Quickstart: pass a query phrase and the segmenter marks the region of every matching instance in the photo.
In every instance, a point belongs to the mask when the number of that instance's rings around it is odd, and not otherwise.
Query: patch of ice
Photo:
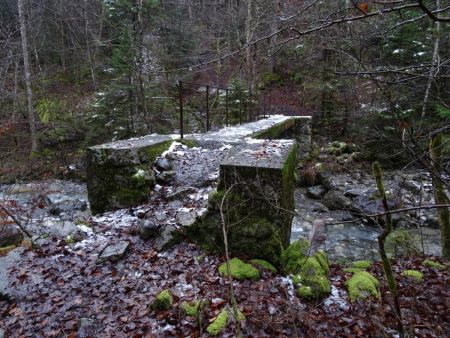
[[[294,285],[292,280],[292,276],[287,276],[289,277],[278,277],[280,281],[281,284],[285,286],[288,294],[291,299],[294,298],[295,298],[295,290]]]

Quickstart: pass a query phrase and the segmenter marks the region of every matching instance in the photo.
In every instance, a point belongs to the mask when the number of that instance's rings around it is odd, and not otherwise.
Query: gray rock
[[[351,207],[354,212],[360,214],[368,214],[366,215],[382,213],[385,211],[382,202],[379,198],[376,198],[376,190],[368,190],[366,194],[358,196],[352,201]],[[388,196],[387,200],[389,209],[393,209],[399,207],[400,203],[396,198],[392,196]]]
[[[321,203],[313,201],[310,202],[311,210],[311,211],[315,212],[319,212],[323,213],[324,212],[328,212],[329,210]]]
[[[151,220],[147,219],[143,219],[140,223],[140,238],[143,240],[148,240],[150,239],[158,236],[160,232],[160,228],[158,224]]]
[[[5,330],[1,328],[0,329],[0,338],[4,338],[5,334]]]
[[[175,226],[171,225],[167,225],[161,230],[161,234],[160,235],[156,240],[155,244],[155,248],[159,251],[166,247],[173,238],[175,233],[178,229]]]
[[[183,226],[188,226],[194,223],[196,219],[196,212],[193,210],[186,209],[182,208],[184,209],[179,210],[176,215],[176,220],[177,224],[179,224]]]
[[[7,224],[0,226],[0,247],[3,247],[13,245],[18,245],[23,239],[23,235],[20,229],[14,224]]]
[[[164,171],[156,174],[156,181],[159,183],[165,184],[169,184],[174,180],[175,176],[175,172],[170,170],[168,171]]]
[[[108,244],[102,251],[99,256],[98,261],[103,262],[108,260],[112,262],[116,262],[120,260],[126,253],[128,250],[130,242],[126,241],[121,241],[117,243]]]
[[[326,189],[323,185],[317,185],[319,186],[315,186],[308,188],[307,189],[307,195],[315,199],[319,199],[323,197],[325,194],[327,190]]]
[[[322,200],[322,203],[327,207],[332,210],[348,209],[352,204],[351,200],[344,196],[342,192],[338,190],[334,189],[332,189],[326,193]]]
[[[14,287],[10,286],[9,282],[8,273],[10,268],[20,265],[21,255],[26,249],[22,247],[19,247],[9,252],[6,256],[0,257],[0,299],[12,299],[16,297],[20,292],[22,288],[27,288],[25,283],[18,285],[20,286]]]
[[[197,192],[197,189],[196,189],[192,187],[182,187],[178,189],[171,193],[166,196],[167,199],[170,200],[182,199],[186,197],[188,195]]]
[[[159,171],[165,171],[172,170],[173,166],[171,162],[166,158],[164,157],[159,157],[155,163],[155,165]]]

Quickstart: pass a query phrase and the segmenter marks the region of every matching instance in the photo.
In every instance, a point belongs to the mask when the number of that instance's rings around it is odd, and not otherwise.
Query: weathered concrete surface
[[[162,184],[168,184],[176,179],[177,173],[169,170],[155,171],[153,165],[156,159],[177,139],[177,135],[150,135],[140,138],[119,141],[87,148],[87,189],[92,212],[96,214],[113,209],[130,207],[146,201],[156,180]],[[275,115],[266,119],[237,126],[230,127],[204,134],[196,134],[186,135],[186,141],[199,146],[209,148],[220,148],[226,144],[232,146],[251,143],[254,138],[264,138],[277,139],[286,137],[296,139],[298,143],[297,149],[310,150],[310,131],[311,117],[294,117]],[[301,135],[294,136],[298,132],[306,132],[307,136]],[[161,162],[155,167],[161,167]],[[293,137],[286,133],[292,133]],[[298,154],[303,156],[303,152]]]
[[[204,219],[196,223],[188,231],[192,237],[205,246],[223,248],[223,243],[221,214],[222,212],[228,229],[229,249],[234,254],[242,254],[250,257],[265,259],[275,264],[279,264],[279,258],[283,249],[289,245],[294,206],[294,172],[296,165],[296,142],[292,140],[249,140],[242,145],[237,147],[220,165],[220,181],[216,192],[211,196],[208,214]],[[225,206],[221,209],[223,199]]]
[[[87,186],[89,201],[93,215],[109,210],[117,208],[123,208],[144,202],[148,197],[155,180],[155,173],[153,167],[153,163],[159,155],[170,147],[175,136],[171,135],[164,136],[160,135],[150,135],[145,137],[114,142],[87,148]]]

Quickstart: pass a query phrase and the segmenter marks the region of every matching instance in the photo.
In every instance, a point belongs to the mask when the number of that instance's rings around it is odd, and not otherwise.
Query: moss
[[[305,260],[308,253],[309,243],[306,239],[299,239],[291,244],[287,249],[282,252],[281,257],[281,262],[283,270],[286,274],[295,274],[301,271],[300,270],[301,262]]]
[[[359,299],[363,299],[371,295],[377,298],[381,297],[380,296],[379,287],[379,281],[372,275],[369,272],[363,271],[353,274],[355,275],[346,282],[346,283],[351,301],[354,301]]]
[[[210,325],[208,326],[206,330],[209,334],[213,336],[217,336],[226,326],[228,321],[229,314],[227,309],[223,309]]]
[[[298,294],[300,298],[306,299],[310,299],[314,298],[314,296],[311,287],[307,286],[301,286],[297,291]]]
[[[270,263],[264,260],[260,259],[252,259],[254,260],[250,260],[250,263],[255,266],[259,267],[263,267],[263,268],[268,270],[274,273],[278,272],[277,271],[277,269]]]
[[[346,268],[345,267],[344,272],[350,273],[354,273],[353,274],[363,271],[365,271],[359,268],[351,267],[350,268]]]
[[[301,276],[299,275],[294,275],[292,278],[292,282],[294,286],[297,286],[301,284]]]
[[[372,263],[370,261],[366,261],[362,260],[363,261],[356,261],[352,263],[352,267],[355,268],[363,270],[365,270],[371,267]]]
[[[230,263],[231,276],[235,279],[239,280],[244,279],[255,280],[260,278],[260,274],[258,270],[250,264],[248,264],[237,258],[232,258],[229,263]],[[224,276],[228,276],[227,266],[225,262],[219,266],[219,272]]]
[[[146,147],[144,147],[138,150],[139,156],[141,160],[142,163],[146,163],[153,164],[156,160],[164,151],[168,150],[174,141],[175,140],[170,140],[159,143]]]
[[[327,256],[325,252],[321,250],[320,250],[314,255],[320,264],[323,270],[328,274],[329,272],[329,265]]]
[[[208,304],[208,300],[195,300],[192,302],[183,302],[181,305],[187,316],[193,317],[197,317],[199,312],[202,308]]]
[[[311,256],[306,259],[303,264],[302,264],[300,273],[302,277],[302,279],[307,279],[312,277],[319,276],[327,275],[327,271],[323,269],[316,256]]]
[[[313,296],[314,298],[318,298],[326,295],[330,293],[331,291],[331,284],[327,277],[322,275],[315,275],[317,276],[309,277],[310,278],[304,280],[303,282],[303,286],[306,286],[310,288]]]
[[[424,276],[422,272],[415,270],[404,270],[401,275],[405,277],[408,277],[420,282],[421,281],[423,281]]]
[[[1,247],[0,250],[0,257],[5,256],[11,251],[15,249],[17,247],[14,245],[8,245],[10,246]]]
[[[160,292],[152,303],[150,307],[153,310],[157,310],[161,311],[170,309],[173,303],[173,298],[169,290],[167,289]]]
[[[439,270],[444,270],[445,268],[445,266],[437,262],[435,262],[431,260],[425,259],[422,264],[427,267]]]

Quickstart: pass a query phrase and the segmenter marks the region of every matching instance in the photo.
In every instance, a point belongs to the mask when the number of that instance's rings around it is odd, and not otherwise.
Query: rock
[[[25,247],[19,247],[9,252],[6,256],[0,257],[0,300],[4,299],[8,300],[13,299],[22,291],[27,289],[26,283],[20,284],[19,286],[13,287],[9,284],[8,272],[10,268],[20,265],[21,254],[25,251]]]
[[[175,176],[175,172],[170,170],[171,171],[165,171],[158,173],[156,173],[156,180],[158,183],[165,184],[169,184],[174,180]]]
[[[160,228],[158,224],[151,220],[147,219],[143,219],[140,223],[140,238],[143,240],[148,240],[152,238],[154,238],[158,236],[160,232]]]
[[[5,336],[5,330],[1,328],[0,329],[0,338],[4,338]]]
[[[96,331],[97,325],[95,320],[90,318],[80,318],[78,321],[78,332],[77,337],[80,338],[84,338],[93,337],[97,336]]]
[[[327,208],[321,203],[313,201],[310,202],[311,210],[311,211],[316,212],[324,213],[329,211],[328,208]]]
[[[323,204],[331,210],[348,209],[352,204],[351,200],[344,196],[344,195],[341,191],[334,189],[332,189],[326,193],[322,200]]]
[[[325,194],[327,190],[326,189],[323,185],[317,185],[319,186],[315,186],[308,188],[307,189],[307,195],[315,199],[319,199],[323,197]]]
[[[10,187],[8,191],[9,194],[16,194],[29,193],[33,191],[34,187],[33,185],[28,183],[29,184],[15,184]]]
[[[186,197],[188,195],[197,192],[197,189],[196,189],[192,187],[182,187],[178,189],[171,193],[166,196],[167,199],[172,201],[173,200],[180,199],[180,200]]]
[[[173,238],[175,233],[178,229],[174,226],[172,225],[168,225],[164,227],[163,227],[161,231],[160,236],[156,239],[155,243],[155,247],[157,250],[161,250],[167,246],[171,241]]]
[[[14,224],[6,224],[1,226],[0,227],[0,247],[4,247],[13,245],[17,245],[21,243],[23,239],[23,235],[20,229]]]
[[[177,213],[176,216],[176,220],[177,224],[179,224],[183,226],[188,226],[194,223],[196,219],[196,214],[195,210],[185,208],[181,208]]]
[[[377,194],[375,189],[368,189],[364,195],[360,195],[355,198],[351,203],[351,207],[353,211],[359,214],[366,215],[382,213],[385,211],[382,202],[376,195]],[[400,207],[400,202],[392,195],[387,197],[387,200],[389,209],[394,209]]]
[[[128,250],[130,242],[126,241],[121,241],[117,243],[108,244],[102,251],[99,256],[98,261],[102,262],[108,260],[112,262],[116,262],[120,260],[126,253]]]
[[[164,157],[161,157],[156,160],[155,165],[159,171],[166,171],[174,169],[172,164],[168,159]]]

